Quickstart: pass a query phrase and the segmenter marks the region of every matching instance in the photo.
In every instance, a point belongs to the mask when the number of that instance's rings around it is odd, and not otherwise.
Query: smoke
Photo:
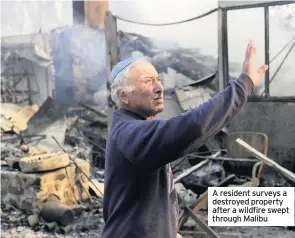
[[[295,4],[288,4],[286,5],[285,5],[270,7],[270,18],[279,22],[279,24],[287,30],[295,30]]]
[[[64,28],[65,31],[71,31],[71,38],[63,43],[70,44],[70,52],[72,59],[72,72],[76,99],[93,101],[94,94],[98,95],[99,101],[104,97],[106,86],[106,69],[105,38],[104,31],[91,29],[82,22],[84,18],[84,9],[73,9],[71,1],[56,1],[2,1],[1,20],[2,35],[15,35],[35,33],[42,29],[42,32],[54,29],[61,26],[72,25],[74,21],[82,23],[74,27]],[[145,36],[153,37],[161,50],[166,50],[163,46],[168,47],[167,40],[173,45],[178,44],[186,48],[198,48],[202,51],[208,51],[210,55],[217,56],[217,14],[198,21],[171,27],[144,27],[118,21],[118,30],[140,33]],[[174,2],[160,1],[156,2],[150,1],[131,1],[110,1],[110,9],[115,14],[134,20],[152,22],[168,22],[186,19],[205,12],[215,7],[218,1],[183,1],[180,5],[179,1]],[[234,18],[230,21],[236,25],[237,30],[229,30],[230,38],[230,61],[238,62],[244,58],[244,49],[250,35],[257,36],[258,49],[263,49],[263,37],[259,37],[260,31],[255,29],[263,23],[263,19],[258,25],[255,16],[255,10],[251,11],[251,17],[242,17],[239,12],[238,18]],[[271,28],[270,33],[274,37],[270,39],[271,49],[271,55],[276,54],[289,38],[289,34],[276,30],[273,26],[276,22],[283,28],[293,34],[295,27],[295,3],[286,5],[270,7]],[[63,53],[62,49],[54,55],[61,60],[55,71],[58,76],[57,80],[66,81],[70,76],[65,68],[69,66],[64,64]],[[288,78],[295,74],[289,62],[295,57],[292,53],[282,70],[282,77]],[[280,58],[272,65],[273,69],[277,68]],[[259,55],[262,60],[264,59],[264,51],[260,50]],[[254,24],[250,25],[252,17]],[[168,3],[171,7],[167,7]]]
[[[57,27],[72,25],[72,5],[71,1],[64,1],[52,0],[50,1],[1,1],[1,36],[9,36],[30,34],[39,32],[40,30],[43,32],[48,32],[53,29]]]

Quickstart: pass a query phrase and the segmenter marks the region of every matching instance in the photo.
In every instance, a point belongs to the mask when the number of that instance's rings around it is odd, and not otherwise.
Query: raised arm
[[[215,97],[195,108],[172,118],[168,120],[147,120],[125,121],[117,125],[114,129],[113,135],[118,147],[127,159],[131,161],[134,165],[151,170],[156,169],[179,158],[192,143],[200,147],[207,139],[220,131],[241,109],[246,102],[248,96],[252,93],[254,85],[249,77],[243,73],[241,76],[236,80],[231,81],[226,89],[215,95]]]
[[[256,52],[252,42],[250,42],[247,49],[242,73],[238,79],[230,81],[226,89],[216,94],[213,98],[202,104],[198,107],[167,120],[141,120],[121,121],[113,128],[112,139],[116,141],[117,146],[127,159],[136,166],[149,171],[154,170],[177,159],[185,153],[192,144],[196,147],[202,145],[207,139],[220,131],[235,116],[239,113],[243,106],[247,101],[247,97],[253,92],[254,86],[258,84],[264,73],[268,67],[265,65],[261,66],[258,71],[254,70],[254,59]]]

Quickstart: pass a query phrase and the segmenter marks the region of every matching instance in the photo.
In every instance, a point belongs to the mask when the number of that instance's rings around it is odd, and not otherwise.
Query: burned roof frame
[[[218,73],[219,71],[218,89],[220,90],[224,89],[228,82],[229,78],[229,71],[228,48],[228,31],[227,27],[228,19],[227,21],[228,14],[227,16],[228,11],[232,10],[236,10],[254,8],[264,8],[264,20],[265,28],[264,32],[265,38],[265,64],[269,64],[270,60],[269,59],[269,7],[274,6],[291,4],[295,3],[295,1],[218,1],[218,56]],[[270,81],[269,74],[269,69],[265,75],[265,81],[264,85],[265,91],[264,96],[253,96],[249,99],[252,101],[278,101],[295,102],[295,96],[281,97],[274,97],[270,95],[269,90]]]

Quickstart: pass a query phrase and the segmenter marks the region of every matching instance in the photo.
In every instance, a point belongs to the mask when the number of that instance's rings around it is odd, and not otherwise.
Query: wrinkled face
[[[130,74],[130,82],[135,88],[130,94],[126,95],[125,100],[124,100],[129,108],[137,112],[146,117],[153,117],[164,109],[163,92],[163,86],[160,79],[158,74],[154,66],[148,62],[142,60],[138,60],[131,65]]]

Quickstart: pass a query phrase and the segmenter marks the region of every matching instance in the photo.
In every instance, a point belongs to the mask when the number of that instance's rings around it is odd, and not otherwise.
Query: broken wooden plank
[[[250,151],[251,151],[254,156],[259,159],[263,161],[268,165],[275,168],[277,170],[283,175],[290,180],[295,183],[295,174],[292,172],[283,167],[274,161],[258,151],[254,148],[241,139],[239,137],[236,141],[241,145]]]
[[[48,153],[37,155],[32,156],[24,157],[19,160],[19,165],[20,167],[22,172],[26,173],[35,172],[39,172],[50,171],[66,167],[70,164],[69,156],[67,153],[61,152],[58,152],[54,153]]]
[[[94,192],[97,197],[102,198],[103,198],[104,192],[104,183],[98,182],[98,180],[97,179],[93,179],[88,183],[89,185],[89,189],[90,189]]]
[[[23,131],[27,128],[27,123],[32,116],[39,110],[39,107],[36,103],[35,105],[22,107],[18,105],[7,103],[1,103],[1,128],[4,132],[13,131],[18,134]]]

